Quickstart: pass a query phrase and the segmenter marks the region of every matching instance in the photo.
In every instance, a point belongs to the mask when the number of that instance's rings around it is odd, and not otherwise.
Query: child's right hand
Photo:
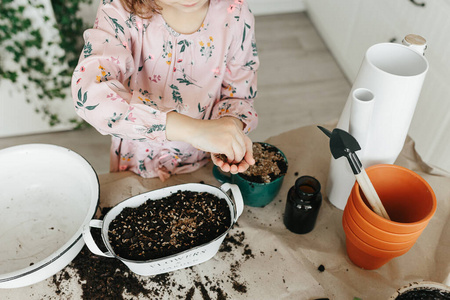
[[[239,120],[233,117],[223,117],[219,119],[211,120],[199,120],[174,112],[167,113],[166,130],[166,137],[170,140],[184,141],[201,150],[212,153],[212,162],[224,171],[234,173],[243,172],[251,165],[255,163],[252,150],[252,141],[243,132],[243,123]],[[227,156],[228,162],[221,161],[215,154],[223,154]]]
[[[252,146],[252,142],[247,136],[244,138],[248,139],[249,144],[246,147],[246,153],[241,161],[229,161],[228,157],[222,158],[217,154],[212,153],[211,158],[214,164],[220,168],[225,172],[231,172],[232,174],[241,173],[247,170],[249,166],[255,163],[253,156]]]

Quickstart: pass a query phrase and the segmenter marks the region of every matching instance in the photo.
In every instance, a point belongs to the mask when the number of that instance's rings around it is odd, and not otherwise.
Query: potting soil
[[[280,177],[286,174],[287,170],[287,164],[284,158],[276,147],[270,145],[259,143],[253,143],[253,155],[255,160],[255,164],[251,166],[244,172],[239,174],[243,178],[251,182],[260,183],[267,183],[271,182]]]
[[[109,241],[116,255],[130,260],[143,261],[165,257],[208,243],[221,235],[229,229],[231,225],[230,209],[226,200],[206,192],[180,191],[161,199],[150,199],[138,207],[133,208],[129,207],[122,210],[109,225],[109,231],[108,235]]]

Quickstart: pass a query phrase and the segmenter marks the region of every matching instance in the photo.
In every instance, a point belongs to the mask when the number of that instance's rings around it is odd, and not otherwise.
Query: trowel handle
[[[361,162],[356,154],[357,153],[351,152],[350,151],[346,157],[349,163],[354,174],[360,174],[363,167]]]
[[[355,175],[357,181],[370,205],[375,213],[384,218],[390,220],[389,216],[384,207],[373,185],[364,168],[362,166],[360,173]]]

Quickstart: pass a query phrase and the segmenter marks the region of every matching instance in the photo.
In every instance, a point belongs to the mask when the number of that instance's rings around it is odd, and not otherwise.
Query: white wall
[[[346,0],[304,0],[307,11],[313,23],[351,83],[355,79],[366,50],[375,43],[388,42],[394,38],[396,43],[400,43],[404,36],[411,33],[418,34],[426,38],[428,47],[424,54],[430,65],[409,131],[410,135],[416,143],[416,149],[424,161],[431,165],[450,173],[450,113],[450,61],[448,57],[450,24],[448,16],[450,15],[450,0],[418,1],[426,6],[418,6],[409,1],[378,0],[374,1]]]

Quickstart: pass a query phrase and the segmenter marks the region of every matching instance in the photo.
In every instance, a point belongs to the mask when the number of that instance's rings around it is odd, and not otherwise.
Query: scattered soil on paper
[[[449,300],[450,298],[450,293],[434,288],[416,288],[405,292],[400,295],[396,297],[396,300]]]
[[[97,256],[91,253],[85,246],[72,263],[55,275],[50,283],[54,289],[56,295],[48,295],[48,299],[69,299],[74,297],[72,293],[73,285],[81,286],[83,300],[98,299],[112,299],[116,300],[127,299],[184,299],[189,300],[201,298],[206,299],[229,300],[234,299],[226,292],[233,290],[244,296],[247,291],[247,284],[241,274],[241,265],[246,261],[255,257],[249,245],[245,243],[245,233],[239,229],[237,222],[231,229],[216,255],[223,261],[230,262],[230,270],[216,272],[208,270],[209,275],[202,274],[202,270],[196,266],[164,274],[153,276],[140,276],[133,273],[120,260]],[[92,230],[94,240],[100,240],[100,233]],[[190,278],[186,283],[180,283],[179,278]],[[103,217],[110,208],[104,208],[102,212]],[[186,275],[179,276],[181,271]]]

